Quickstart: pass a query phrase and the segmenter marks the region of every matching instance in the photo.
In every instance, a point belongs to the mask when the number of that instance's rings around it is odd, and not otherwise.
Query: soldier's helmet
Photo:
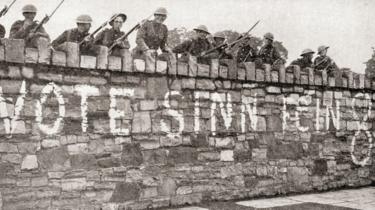
[[[319,54],[323,51],[329,48],[329,46],[321,45],[323,46],[319,46],[318,49],[318,54]]]
[[[200,25],[196,27],[192,30],[204,32],[208,34],[210,34],[207,27],[204,25]]]
[[[308,48],[309,49],[304,49],[300,55],[303,56],[307,54],[312,54],[316,53],[312,50]]]
[[[109,25],[113,26],[114,18],[116,17],[120,17],[124,20],[122,21],[125,22],[127,18],[127,15],[123,13],[120,13],[112,15],[111,19],[113,19],[113,20],[109,22]]]
[[[33,5],[32,4],[28,4],[26,5],[22,8],[22,12],[25,13],[35,13],[37,12],[37,8]]]
[[[224,34],[221,32],[216,32],[215,34],[214,32],[213,38],[218,38],[225,39],[226,38]]]
[[[88,15],[81,15],[76,18],[76,23],[87,23],[91,24],[92,22],[92,18]]]
[[[274,35],[273,34],[268,32],[269,33],[264,34],[264,38],[268,39],[272,41],[274,40]]]
[[[154,13],[154,15],[163,15],[167,16],[168,13],[166,8],[162,7],[160,7],[156,9]]]

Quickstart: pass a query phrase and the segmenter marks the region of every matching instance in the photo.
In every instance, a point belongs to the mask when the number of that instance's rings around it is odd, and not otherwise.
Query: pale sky
[[[234,30],[240,32],[246,32],[257,20],[262,20],[254,30],[252,34],[260,37],[267,32],[271,32],[275,35],[275,39],[282,42],[289,52],[289,62],[293,59],[297,58],[304,48],[312,48],[315,52],[318,46],[323,44],[330,46],[328,53],[340,67],[348,67],[354,71],[363,73],[365,68],[364,62],[368,60],[372,53],[371,46],[375,46],[375,1],[370,0],[235,0],[65,0],[65,2],[45,27],[53,40],[66,29],[75,27],[75,18],[81,14],[88,14],[92,16],[94,21],[92,30],[102,23],[114,13],[121,12],[128,14],[128,19],[122,30],[127,31],[139,21],[153,13],[156,8],[162,6],[168,8],[169,16],[165,23],[170,30],[176,27],[183,27],[190,29],[200,24],[205,24],[211,32],[226,30]],[[5,17],[0,18],[1,24],[5,25],[8,33],[12,23],[17,19],[22,19],[22,7],[26,4],[31,3],[38,7],[37,19],[39,20],[46,14],[51,12],[61,0],[18,0]],[[135,46],[134,40],[136,32],[129,37],[131,44],[131,48]],[[11,0],[1,0],[0,7],[10,4]]]

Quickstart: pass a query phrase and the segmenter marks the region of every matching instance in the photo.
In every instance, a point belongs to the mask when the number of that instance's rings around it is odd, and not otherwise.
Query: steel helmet
[[[300,55],[302,56],[306,54],[310,54],[311,53],[312,54],[316,53],[312,50],[310,49],[304,49]]]
[[[81,15],[76,18],[76,23],[92,23],[92,18],[88,15]]]
[[[160,7],[156,9],[154,13],[154,15],[165,15],[166,16],[167,15],[167,11],[166,8],[162,7]]]
[[[210,34],[207,27],[204,25],[200,25],[198,26],[192,30],[198,31],[202,31],[208,34]]]
[[[269,33],[264,34],[264,38],[268,39],[272,41],[274,40],[274,35],[273,34],[268,32]]]
[[[28,4],[26,5],[22,8],[22,12],[24,13],[28,12],[31,13],[35,13],[37,12],[37,8],[33,5],[32,4]]]
[[[321,45],[323,46],[319,46],[318,49],[318,54],[319,54],[323,51],[329,48],[329,46]]]
[[[109,22],[109,26],[110,24],[112,27],[114,20],[113,18],[116,17],[121,17],[125,23],[125,20],[126,22],[127,16],[123,13],[120,13],[112,15],[111,19],[113,19],[113,20]]]
[[[224,39],[227,37],[221,32],[216,32],[215,34],[214,32],[213,38],[220,38]]]

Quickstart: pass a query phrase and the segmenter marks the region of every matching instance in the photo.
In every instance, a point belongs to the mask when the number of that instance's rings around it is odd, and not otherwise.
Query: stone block
[[[189,56],[188,61],[188,75],[194,77],[197,75],[197,71],[198,69],[197,65],[198,65],[197,61],[197,57],[191,56]]]
[[[338,87],[343,87],[343,71],[341,69],[337,69],[334,73],[335,81],[335,86]]]
[[[66,57],[66,53],[62,51],[54,51],[52,54],[52,64],[58,66],[66,66],[67,64]]]
[[[314,84],[320,86],[322,85],[322,76],[321,72],[317,72],[319,71],[315,72],[314,79]]]
[[[323,70],[321,71],[322,73],[322,84],[323,86],[327,86],[328,84],[328,77],[327,70]]]
[[[246,80],[251,81],[255,81],[255,72],[256,74],[255,67],[255,63],[251,62],[245,62],[244,65],[245,65],[246,73]]]
[[[97,53],[96,62],[97,60],[96,67],[98,69],[107,69],[108,67],[108,56],[109,52],[108,51],[108,47],[100,45],[99,45],[97,49]],[[82,61],[81,62],[82,64]]]
[[[314,80],[315,82],[314,77],[314,69],[312,68],[306,68],[308,71],[309,81],[309,85],[314,85],[315,84]]]
[[[371,79],[366,77],[365,78],[365,88],[367,89],[371,89]]]
[[[364,89],[365,87],[365,75],[364,74],[360,74],[359,77],[359,89]]]
[[[305,73],[302,73],[300,79],[301,83],[300,84],[304,85],[308,85],[309,83],[309,75]]]
[[[353,88],[355,89],[359,89],[360,85],[360,75],[358,73],[354,73],[353,71]]]
[[[335,81],[336,81],[335,77],[330,76],[328,79],[328,86],[331,87],[335,87],[336,86]]]
[[[23,66],[22,69],[22,76],[28,79],[30,79],[34,77],[34,69],[29,67]]]
[[[286,70],[285,65],[280,65],[278,71],[279,69],[279,82],[281,83],[285,83],[286,81]]]
[[[133,70],[133,59],[131,53],[128,49],[123,49],[121,50],[122,56],[122,71],[125,72],[132,72]]]
[[[36,155],[29,155],[25,156],[21,164],[21,170],[31,170],[36,169],[38,168],[38,164],[37,157]]]
[[[50,45],[50,43],[49,39],[40,37],[37,41],[37,48],[39,56],[38,59],[38,63],[45,64],[50,64],[51,60],[51,55],[52,51],[49,45]]]
[[[265,73],[263,69],[256,69],[256,81],[260,82],[264,82],[265,80]]]
[[[35,48],[25,48],[25,63],[38,63],[38,50]]]
[[[141,192],[140,187],[135,183],[127,183],[123,182],[125,183],[117,183],[114,191],[110,199],[110,202],[117,203],[124,203],[127,201],[132,201],[137,200],[140,198]]]
[[[5,46],[1,44],[1,40],[0,43],[0,61],[4,61],[5,59]]]
[[[134,114],[132,126],[132,133],[150,133],[151,131],[151,120],[150,113],[146,111],[141,111],[143,112],[134,112]]]
[[[219,77],[222,78],[226,78],[224,79],[228,78],[228,67],[226,66],[220,65],[219,68]]]
[[[263,66],[265,73],[265,81],[267,82],[271,82],[271,65],[267,64],[264,64]]]
[[[148,73],[155,73],[156,69],[156,60],[154,56],[153,55],[145,54],[145,72]]]
[[[294,83],[297,84],[301,84],[301,78],[300,80],[301,76],[301,70],[299,66],[294,66],[293,72],[294,76]]]
[[[209,79],[197,79],[196,82],[196,88],[202,90],[215,90],[215,85],[213,81]]]
[[[173,53],[169,53],[168,56],[168,74],[172,75],[176,75],[177,73],[177,59],[175,54]]]
[[[156,72],[161,74],[165,74],[167,73],[168,65],[167,61],[165,61],[157,60],[156,63]]]
[[[220,161],[222,161],[229,162],[234,161],[234,154],[233,150],[224,150],[220,152]]]
[[[141,72],[145,72],[146,69],[146,65],[145,60],[139,59],[135,59],[133,60],[134,64],[134,71]]]
[[[217,59],[212,59],[211,62],[210,69],[211,67],[210,72],[211,72],[210,75],[211,78],[217,78],[219,75],[219,60]]]
[[[244,68],[238,67],[237,70],[238,70],[237,74],[238,78],[236,79],[242,80],[246,80],[246,69]]]
[[[279,72],[277,71],[271,71],[271,82],[278,83],[279,81]]]
[[[197,64],[197,68],[198,68],[197,72],[198,76],[205,77],[209,77],[210,75],[210,66],[205,64]]]
[[[122,58],[117,56],[108,56],[108,70],[115,71],[121,71],[122,67]]]
[[[74,67],[78,68],[80,64],[80,60],[79,62],[80,57],[79,44],[74,42],[67,42],[63,44],[64,46],[65,51],[66,55],[66,65],[69,67]]]
[[[23,39],[2,39],[2,42],[5,47],[5,61],[9,62],[18,63],[24,63],[24,55],[25,43]]]
[[[188,64],[183,62],[178,61],[177,64],[177,74],[180,75],[187,76],[188,74]]]
[[[94,69],[96,68],[97,58],[93,56],[85,55],[81,55],[80,62],[80,66],[81,68]]]
[[[233,80],[237,79],[237,64],[235,60],[231,59],[223,59],[223,61],[227,64],[228,70],[228,79],[233,79]]]

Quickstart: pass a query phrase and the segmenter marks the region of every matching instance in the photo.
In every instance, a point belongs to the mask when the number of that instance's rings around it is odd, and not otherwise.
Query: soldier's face
[[[91,24],[89,23],[78,23],[77,25],[78,31],[82,33],[84,32],[88,32],[90,30]]]
[[[327,54],[327,49],[324,50],[319,53],[323,56],[326,56]]]
[[[25,18],[25,19],[29,19],[33,20],[35,18],[36,14],[37,13],[31,12],[24,12],[23,14]]]
[[[270,39],[264,38],[263,41],[265,45],[269,45],[273,43],[272,42]]]
[[[197,29],[196,33],[198,38],[202,38],[202,39],[207,37],[208,34],[202,31],[198,31]]]
[[[165,15],[157,15],[159,14],[155,15],[155,21],[159,23],[162,23],[166,20],[167,16]]]
[[[118,17],[114,20],[113,24],[113,28],[116,29],[120,29],[122,26],[124,21],[122,17]]]

